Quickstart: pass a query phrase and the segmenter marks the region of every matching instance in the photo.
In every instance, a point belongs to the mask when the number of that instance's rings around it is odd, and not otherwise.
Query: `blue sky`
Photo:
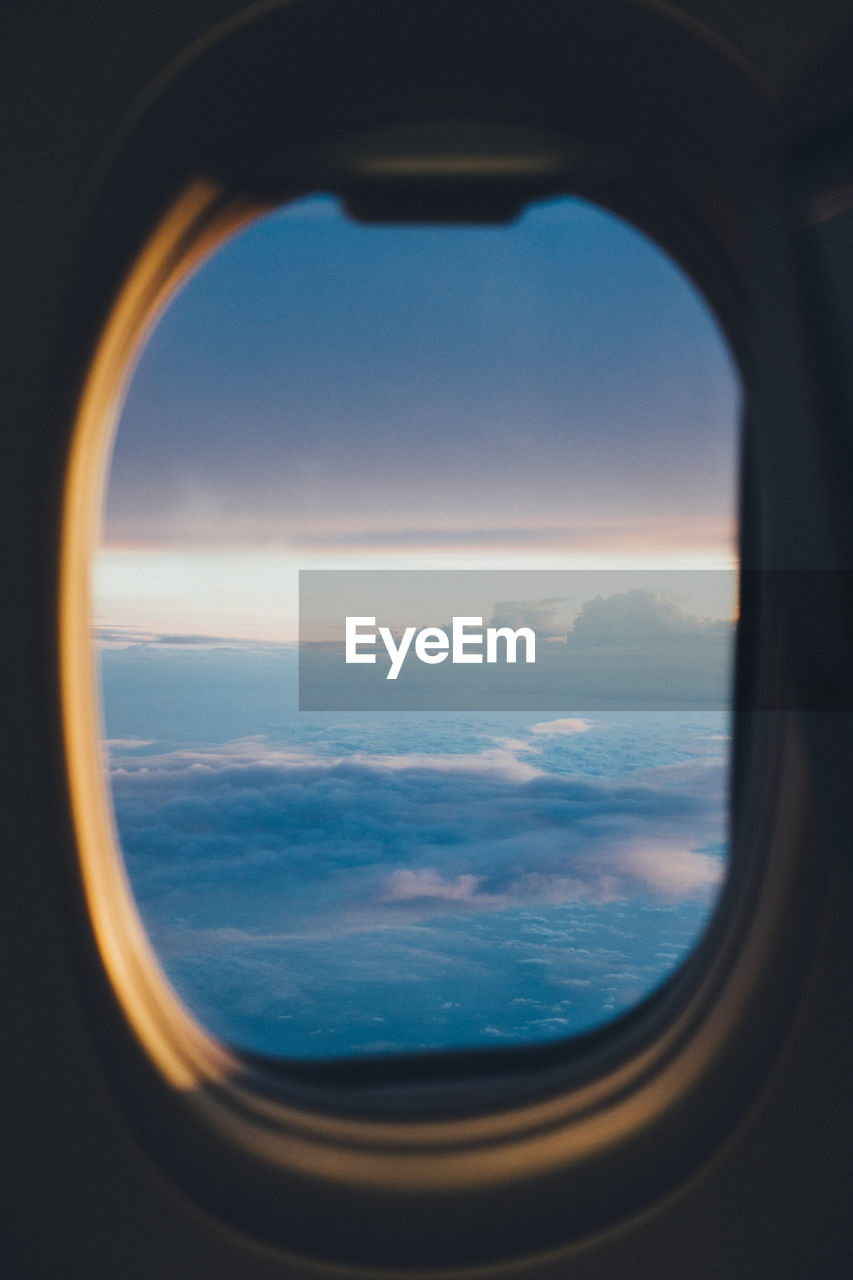
[[[532,209],[517,226],[491,228],[359,228],[319,197],[263,220],[228,244],[184,289],[158,325],[130,388],[114,457],[106,524],[108,542],[250,542],[287,535],[301,547],[336,547],[341,537],[366,549],[455,533],[462,545],[480,548],[538,536],[543,546],[577,527],[600,531],[608,520],[661,537],[677,518],[681,539],[730,535],[736,388],[727,354],[710,314],[681,272],[650,242],[619,220],[577,200],[550,202]],[[653,491],[667,495],[666,512],[649,507]],[[233,517],[229,527],[214,522],[223,509]]]

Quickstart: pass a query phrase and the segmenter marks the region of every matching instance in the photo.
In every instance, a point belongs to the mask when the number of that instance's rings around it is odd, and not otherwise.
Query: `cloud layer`
[[[296,750],[254,737],[203,749],[152,751],[143,743],[113,743],[112,784],[122,844],[144,918],[169,972],[189,1004],[223,1035],[252,1047],[305,1056],[552,1037],[594,1025],[651,990],[688,946],[710,911],[724,873],[726,783],[723,759],[696,746],[686,759],[609,778],[578,771],[595,762],[595,739],[608,731],[592,721],[565,718],[538,722],[512,737],[496,737],[473,750],[423,752]],[[369,1036],[372,1018],[385,1034]]]

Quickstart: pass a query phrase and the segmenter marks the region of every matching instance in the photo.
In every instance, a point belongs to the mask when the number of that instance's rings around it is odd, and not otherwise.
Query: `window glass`
[[[189,1009],[218,1037],[250,1051],[303,1059],[552,1042],[603,1025],[650,994],[680,965],[702,934],[725,880],[736,561],[735,496],[739,389],[730,353],[705,302],[663,251],[621,220],[574,197],[538,203],[508,227],[359,227],[324,196],[285,206],[232,239],[184,285],[149,337],[130,384],[115,443],[95,578],[95,616],[110,783],[121,848],[141,915],[166,974]],[[475,618],[483,635],[479,665],[454,662],[453,617]],[[519,647],[513,668],[502,636],[490,665],[484,636],[488,627],[535,635],[536,663]],[[377,662],[342,666],[344,616],[363,619],[359,652]],[[396,684],[379,630],[384,618],[395,649],[410,624],[415,630]],[[307,653],[326,663],[309,690]],[[299,649],[299,572],[303,572],[303,653]]]

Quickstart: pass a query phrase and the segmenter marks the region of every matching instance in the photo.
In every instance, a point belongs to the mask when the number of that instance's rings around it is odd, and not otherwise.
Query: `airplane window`
[[[311,196],[275,211],[231,239],[184,284],[149,336],[130,383],[115,440],[94,577],[94,610],[110,787],[123,858],[140,914],[164,971],[187,1008],[216,1036],[244,1050],[299,1060],[551,1043],[600,1027],[635,1006],[674,974],[702,936],[726,880],[730,720],[737,582],[735,506],[739,385],[730,353],[709,307],[666,253],[621,219],[576,197],[539,201],[508,226],[359,226],[328,196]]]

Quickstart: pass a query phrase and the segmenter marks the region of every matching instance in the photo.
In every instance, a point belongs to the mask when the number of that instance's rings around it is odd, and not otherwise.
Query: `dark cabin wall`
[[[2,21],[2,240],[0,289],[7,320],[0,361],[0,396],[4,462],[0,472],[4,575],[3,659],[5,768],[0,901],[6,1005],[3,1063],[3,1270],[21,1280],[84,1277],[243,1280],[318,1274],[223,1227],[191,1203],[154,1164],[127,1119],[104,1073],[86,1013],[65,872],[55,851],[68,837],[62,800],[50,789],[60,770],[56,742],[42,735],[43,713],[57,696],[51,661],[59,454],[52,439],[56,369],[62,363],[62,329],[74,305],[69,293],[90,202],[121,122],[167,67],[216,23],[242,11],[232,0],[132,0],[6,4]],[[504,1275],[605,1280],[718,1280],[835,1279],[853,1271],[853,1222],[848,1200],[853,1156],[853,1024],[848,980],[853,968],[853,885],[815,803],[808,839],[825,897],[825,915],[786,1044],[747,1117],[709,1163],[676,1192],[630,1222],[552,1258],[510,1266]],[[779,5],[696,0],[681,6],[739,47],[773,86],[785,92],[853,22],[850,2]]]

